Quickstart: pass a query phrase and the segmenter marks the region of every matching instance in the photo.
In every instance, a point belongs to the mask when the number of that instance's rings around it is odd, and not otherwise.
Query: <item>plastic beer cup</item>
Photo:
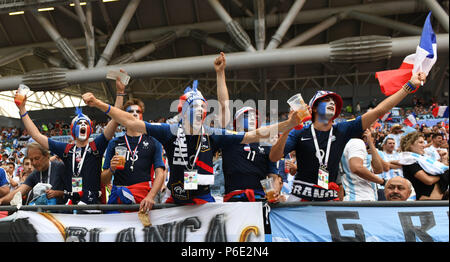
[[[266,199],[270,202],[274,202],[275,200],[275,190],[273,184],[273,179],[274,178],[270,177],[269,178],[261,180],[260,181],[266,195]]]
[[[298,94],[297,94],[288,99],[287,102],[293,110],[298,112],[301,119],[305,119],[306,117],[310,116],[310,113],[305,102],[304,101],[300,93]]]
[[[123,170],[125,166],[127,150],[127,148],[123,146],[118,146],[115,148],[115,152],[116,154],[119,158],[119,162],[117,166],[116,167],[117,170]]]
[[[27,86],[22,84],[20,84],[15,96],[14,101],[17,106],[20,106],[23,101],[25,98],[27,94],[30,90],[31,89]]]

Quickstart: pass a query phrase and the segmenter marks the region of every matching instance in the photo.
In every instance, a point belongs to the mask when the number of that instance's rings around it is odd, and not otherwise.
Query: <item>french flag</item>
[[[384,122],[387,121],[392,120],[392,118],[390,118],[392,114],[391,112],[387,112],[386,114],[379,118],[380,120]]]
[[[409,115],[408,116],[404,121],[403,123],[411,127],[413,127],[418,124],[417,123],[416,118],[414,113],[413,113]]]
[[[431,11],[427,17],[424,25],[419,45],[416,49],[416,53],[407,56],[403,61],[402,65],[397,70],[388,70],[377,72],[374,77],[378,79],[382,93],[388,96],[397,92],[406,82],[410,80],[413,73],[420,72],[424,72],[427,76],[437,59],[437,51],[436,36],[432,28],[430,21]]]
[[[438,117],[447,118],[449,117],[449,111],[448,106],[438,106],[434,108],[433,107],[432,113],[434,117]]]

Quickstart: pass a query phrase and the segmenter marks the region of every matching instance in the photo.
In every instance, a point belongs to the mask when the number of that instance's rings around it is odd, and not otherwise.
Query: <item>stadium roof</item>
[[[132,78],[127,91],[131,96],[147,99],[178,97],[181,91],[195,79],[199,79],[205,95],[215,95],[214,57],[221,51],[227,52],[227,80],[233,87],[230,92],[255,92],[263,93],[311,87],[360,84],[375,81],[374,72],[398,67],[405,55],[414,51],[419,39],[423,23],[429,11],[433,11],[433,27],[441,44],[438,49],[448,57],[448,17],[449,1],[426,0],[422,1],[352,0],[162,0],[73,1],[53,0],[0,0],[0,85],[1,115],[17,117],[15,106],[8,108],[3,107],[13,94],[19,83],[26,83],[36,94],[33,108],[72,107],[83,103],[78,99],[82,93],[90,91],[103,100],[112,102],[115,92],[114,82],[104,78],[108,69],[126,68]],[[433,73],[442,73],[448,80],[448,59],[439,59]],[[49,91],[46,96],[38,91]]]

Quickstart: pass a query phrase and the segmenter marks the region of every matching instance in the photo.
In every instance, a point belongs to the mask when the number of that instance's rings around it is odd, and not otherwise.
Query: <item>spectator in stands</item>
[[[275,163],[269,160],[269,154],[271,147],[268,143],[251,143],[249,144],[231,144],[225,145],[222,149],[222,164],[225,181],[225,189],[224,202],[232,202],[243,201],[247,202],[262,201],[265,199],[265,194],[260,181],[268,177],[279,173]],[[220,107],[219,120],[219,127],[224,128],[228,126],[230,118],[229,97],[226,81],[225,73],[226,61],[225,55],[222,51],[214,62],[214,66],[217,77],[217,94]],[[260,122],[257,110],[251,107],[242,107],[236,111],[232,127],[234,131],[241,132],[253,131],[257,129]]]
[[[19,184],[20,179],[19,176],[16,176],[15,171],[15,166],[16,168],[15,162],[10,160],[6,164],[7,169],[6,170],[7,174],[7,178],[10,185],[10,190],[16,189]]]
[[[438,200],[442,199],[443,193],[448,189],[448,162],[447,165],[425,156],[424,145],[424,139],[422,134],[417,132],[413,132],[404,136],[401,141],[401,149],[403,153],[399,161],[392,161],[393,164],[402,164],[404,177],[410,180],[416,192],[416,200]]]
[[[355,107],[355,112],[358,117],[361,113],[361,107],[359,102],[358,101]]]
[[[20,115],[25,127],[35,141],[58,156],[63,160],[65,167],[65,176],[72,180],[72,189],[68,197],[72,197],[72,202],[79,202],[87,204],[98,204],[101,200],[101,169],[103,154],[106,149],[108,142],[114,135],[118,124],[114,121],[110,121],[101,135],[97,136],[94,140],[90,141],[89,138],[93,131],[92,123],[89,117],[83,114],[79,107],[76,111],[77,116],[73,118],[71,125],[71,134],[75,142],[70,144],[56,141],[41,134],[26,110],[26,97],[23,102],[18,106]],[[123,96],[125,87],[120,81],[120,79],[116,79],[116,105],[120,107],[123,103]]]
[[[342,178],[342,183],[344,187],[345,193],[344,201],[374,201],[378,200],[377,193],[377,184],[384,185],[386,181],[377,175],[381,173],[383,169],[382,163],[379,155],[374,145],[372,135],[370,129],[367,129],[363,135],[363,139],[355,138],[349,140],[344,149],[341,161],[345,174]],[[368,150],[371,152],[369,156]]]
[[[383,172],[379,176],[387,181],[392,178],[399,176],[403,177],[403,172],[402,168],[394,165],[389,165],[390,160],[391,161],[399,160],[400,156],[398,152],[395,151],[395,140],[391,137],[386,137],[382,145],[382,151],[378,151],[379,154],[384,163],[387,162],[388,164],[383,166]],[[378,200],[385,200],[384,197],[385,196],[384,191],[384,186],[380,185],[378,187]]]
[[[122,203],[127,204],[136,203],[140,203],[140,211],[145,212],[151,209],[155,202],[155,197],[161,189],[165,178],[165,165],[162,158],[163,153],[161,144],[154,138],[128,128],[125,135],[112,139],[109,143],[105,155],[102,176],[102,184],[106,185],[110,184],[114,175],[113,185],[109,199],[108,204],[117,204]],[[145,107],[144,103],[138,99],[130,99],[124,104],[123,108],[137,119],[142,120]],[[126,146],[127,150],[126,161],[122,170],[118,170],[119,156],[115,154],[115,148],[119,145]]]
[[[394,124],[391,128],[390,132],[391,133],[386,136],[392,138],[395,140],[395,151],[398,151],[400,147],[400,141],[404,134],[404,131],[402,125],[398,124]]]
[[[371,110],[351,121],[342,122],[333,125],[333,120],[338,117],[342,108],[343,100],[339,95],[333,92],[325,91],[318,91],[314,97],[310,100],[309,105],[312,110],[312,124],[301,130],[294,130],[283,133],[279,140],[272,148],[270,155],[271,161],[277,161],[291,151],[296,150],[296,154],[299,167],[294,182],[294,186],[288,201],[301,201],[305,200],[320,201],[337,200],[339,187],[336,183],[339,163],[345,146],[350,139],[361,137],[364,130],[368,129],[376,120],[388,112],[408,95],[421,85],[421,81],[425,81],[426,76],[423,72],[419,72],[412,75],[410,81],[394,94],[388,97]]]
[[[70,185],[71,181],[64,175],[65,169],[64,165],[60,162],[53,162],[49,161],[50,154],[48,150],[34,141],[27,146],[27,157],[32,163],[34,170],[27,178],[24,183],[20,185],[17,189],[13,190],[7,195],[0,199],[0,204],[6,205],[10,203],[16,193],[19,192],[23,197],[27,196],[30,191],[32,191],[31,195],[28,200],[37,201],[38,204],[47,204],[49,199],[55,199],[54,204],[64,204],[64,190],[71,190]],[[42,195],[41,188],[47,188],[44,193],[46,195]],[[27,200],[24,204],[28,204]]]
[[[2,154],[1,165],[6,165],[6,163],[9,157],[9,154],[5,152]]]
[[[412,185],[410,181],[400,176],[396,176],[388,180],[386,183],[384,191],[384,199],[388,201],[407,201],[410,196],[412,192]]]
[[[180,97],[178,110],[182,113],[181,121],[177,124],[151,123],[136,119],[129,114],[115,107],[111,107],[99,100],[91,93],[83,93],[83,100],[89,106],[98,108],[126,127],[142,133],[151,135],[161,142],[169,158],[170,174],[168,185],[171,195],[167,202],[179,204],[201,204],[215,201],[210,192],[210,186],[213,182],[213,153],[229,144],[248,144],[257,142],[262,138],[268,138],[270,134],[279,130],[283,132],[298,125],[300,121],[298,114],[292,114],[288,120],[275,125],[260,128],[244,133],[231,132],[227,130],[211,128],[203,124],[207,112],[206,101],[200,92],[195,87],[186,89],[185,94]],[[192,176],[197,176],[199,183],[190,185],[184,178],[185,173]]]
[[[446,153],[447,153],[445,149],[441,148],[444,142],[442,133],[433,133],[431,137],[431,145],[425,148],[425,154],[430,157],[431,157],[436,160],[440,161],[445,161]],[[441,160],[441,153],[443,159]]]
[[[5,169],[3,169],[0,165],[0,199],[9,193],[10,191],[9,183],[8,182],[6,173]]]
[[[28,176],[34,171],[34,166],[33,168],[32,162],[30,158],[31,157],[25,156],[22,161],[22,166],[23,168],[21,176],[20,184],[24,183]]]

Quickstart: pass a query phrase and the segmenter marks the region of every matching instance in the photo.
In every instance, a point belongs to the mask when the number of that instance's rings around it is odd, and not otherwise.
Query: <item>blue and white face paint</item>
[[[76,110],[77,116],[72,120],[71,127],[71,134],[74,139],[78,140],[83,141],[87,140],[92,132],[91,121],[87,116],[83,114],[80,108],[76,108]]]
[[[130,106],[126,108],[126,112],[131,113],[136,119],[143,120],[143,113],[141,109],[138,105],[130,105]]]
[[[319,102],[317,107],[318,119],[322,123],[326,124],[332,119],[335,114],[336,105],[335,104],[334,100],[330,97],[326,97],[324,100]]]
[[[239,115],[236,119],[236,131],[251,131],[256,129],[257,125],[257,119],[256,112],[253,110],[249,110]]]
[[[73,135],[75,139],[82,141],[84,141],[89,138],[90,134],[91,134],[91,130],[89,121],[86,119],[79,119],[79,120],[75,122],[73,127],[72,128]]]

